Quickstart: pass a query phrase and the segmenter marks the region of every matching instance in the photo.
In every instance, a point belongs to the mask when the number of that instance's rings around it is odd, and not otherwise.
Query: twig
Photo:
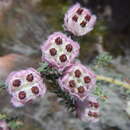
[[[120,86],[124,87],[125,88],[130,89],[130,84],[127,83],[122,81],[118,80],[108,77],[103,76],[101,75],[97,75],[97,80],[101,80],[107,82]]]

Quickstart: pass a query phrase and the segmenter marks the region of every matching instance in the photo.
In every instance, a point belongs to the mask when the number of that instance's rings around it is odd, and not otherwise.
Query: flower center
[[[58,45],[62,44],[62,39],[59,37],[55,39],[56,44]]]
[[[15,87],[19,87],[21,85],[21,81],[17,79],[13,81],[13,86]]]
[[[88,113],[88,116],[92,117],[93,115],[93,114],[90,110]]]
[[[26,80],[30,82],[34,81],[32,80],[34,79],[33,74],[29,74],[28,76],[27,74]]]
[[[81,87],[78,88],[78,92],[81,93],[82,93],[86,90],[83,89],[85,88],[81,86]]]
[[[69,44],[66,46],[66,50],[69,52],[71,52],[73,48],[71,44]]]
[[[69,87],[71,87],[72,88],[76,86],[75,81],[74,80],[70,80],[69,83]]]
[[[57,53],[56,49],[55,48],[51,48],[50,51],[51,56],[55,56]]]
[[[72,18],[73,21],[77,22],[78,18],[75,14]]]
[[[79,78],[81,75],[81,74],[80,70],[76,70],[75,73],[75,77]]]
[[[81,9],[80,7],[77,11],[77,14],[81,15],[83,11],[82,7]]]
[[[63,55],[60,56],[60,60],[61,62],[65,62],[67,60],[67,56],[63,54]]]
[[[19,97],[21,100],[26,98],[26,93],[23,91],[22,90],[19,94]]]
[[[87,14],[85,17],[86,21],[90,21],[91,17],[91,16]]]
[[[90,107],[93,107],[93,102],[89,101],[88,103]]]
[[[93,112],[92,116],[93,114],[93,117],[97,118],[98,116],[99,115],[95,112]]]
[[[90,83],[91,82],[91,78],[89,76],[85,76],[87,77],[84,77],[84,82],[86,83]]]
[[[83,21],[79,24],[83,27],[85,27],[87,23],[86,21]]]
[[[39,88],[35,86],[36,87],[32,87],[31,91],[32,89],[32,93],[37,94],[39,93]]]
[[[99,104],[98,103],[94,103],[94,107],[97,108],[99,107]]]

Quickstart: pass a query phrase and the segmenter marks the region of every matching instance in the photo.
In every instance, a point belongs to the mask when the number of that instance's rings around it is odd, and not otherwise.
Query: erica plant
[[[74,113],[76,117],[86,122],[97,122],[100,118],[101,114],[100,113],[100,99],[106,99],[106,96],[103,94],[99,84],[100,81],[103,81],[115,84],[126,88],[130,88],[130,86],[127,82],[116,80],[112,78],[107,77],[98,74],[97,70],[99,66],[103,66],[109,64],[112,58],[108,53],[104,53],[96,57],[95,61],[92,66],[93,72],[89,66],[83,65],[77,58],[80,52],[80,44],[73,39],[72,38],[85,35],[89,32],[92,31],[96,22],[96,16],[92,14],[90,10],[82,7],[77,3],[69,9],[65,15],[64,22],[64,28],[65,32],[55,32],[48,37],[46,41],[44,41],[41,45],[42,58],[39,68],[35,69],[33,68],[29,68],[15,72],[11,72],[7,78],[5,83],[1,83],[1,88],[6,88],[11,97],[11,102],[14,107],[22,107],[27,104],[35,101],[36,99],[45,95],[47,90],[56,94],[60,100],[65,106],[70,111]],[[5,123],[5,121],[0,121],[0,129],[1,127],[5,130],[7,130]]]

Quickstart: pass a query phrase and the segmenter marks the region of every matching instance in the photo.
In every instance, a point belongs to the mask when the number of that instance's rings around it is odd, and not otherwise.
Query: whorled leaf
[[[68,111],[75,111],[76,107],[76,102],[73,97],[70,96],[68,92],[62,91],[62,90],[59,85],[57,81],[58,77],[62,75],[61,73],[58,73],[58,71],[52,67],[51,66],[50,67],[48,63],[44,62],[45,63],[40,63],[40,68],[39,66],[38,70],[41,74],[41,76],[45,78],[49,84],[48,85],[49,87],[48,88],[50,91],[51,92],[56,94],[58,98],[59,96],[60,100],[60,103],[65,105],[67,107]]]
[[[98,54],[100,55],[96,57],[94,64],[99,67],[102,66],[100,67],[105,66],[106,66],[111,63],[112,59],[112,57],[109,53],[105,52],[101,54]]]

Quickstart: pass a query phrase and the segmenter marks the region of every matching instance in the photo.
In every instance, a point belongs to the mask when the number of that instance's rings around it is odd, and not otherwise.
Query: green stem
[[[111,83],[116,85],[121,86],[125,88],[130,89],[130,84],[126,83],[127,82],[123,82],[119,80],[118,80],[108,77],[103,76],[101,75],[97,75],[97,80],[100,80]]]

